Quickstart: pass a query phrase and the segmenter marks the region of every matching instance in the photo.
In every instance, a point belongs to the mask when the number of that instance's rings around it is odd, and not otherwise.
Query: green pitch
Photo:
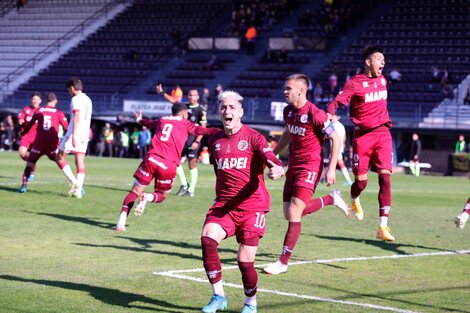
[[[115,233],[113,229],[117,220],[122,202],[133,181],[132,175],[138,164],[136,159],[87,158],[86,195],[81,199],[64,197],[69,188],[65,178],[52,161],[42,158],[38,164],[35,180],[24,195],[17,193],[24,164],[16,153],[3,152],[0,158],[0,312],[199,312],[212,295],[209,283],[199,282],[206,277],[201,268],[200,233],[205,214],[214,197],[214,174],[210,166],[200,165],[199,180],[195,198],[182,198],[171,195],[160,205],[149,204],[142,217],[129,216],[126,233]],[[470,249],[470,224],[462,231],[455,228],[452,221],[454,216],[461,211],[469,195],[469,181],[465,178],[393,175],[393,205],[389,224],[397,240],[393,243],[384,243],[374,239],[378,221],[376,175],[371,173],[367,189],[361,198],[365,213],[365,221],[349,220],[336,208],[330,207],[304,218],[301,238],[294,252],[292,262],[326,260],[322,262],[308,262],[290,266],[287,274],[268,276],[259,271],[259,287],[258,300],[259,312],[470,312],[470,254],[446,254],[450,251]],[[282,180],[274,182],[267,179],[272,198],[272,211],[267,218],[267,232],[261,243],[257,259],[258,266],[275,261],[279,255],[287,222],[283,219],[281,209]],[[241,277],[236,265],[236,242],[232,237],[221,244],[220,253],[223,264],[230,267],[223,274],[224,282],[234,284],[225,288],[229,303],[228,312],[240,312],[244,297],[241,288]],[[337,188],[348,194],[339,171]],[[316,195],[322,195],[332,190],[320,184]],[[180,187],[176,181],[173,193]],[[181,273],[177,270],[195,270]],[[390,258],[396,254],[402,258]]]

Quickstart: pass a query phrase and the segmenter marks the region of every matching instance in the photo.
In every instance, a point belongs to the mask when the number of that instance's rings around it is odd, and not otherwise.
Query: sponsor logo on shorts
[[[242,140],[240,141],[239,141],[238,145],[238,149],[241,151],[245,151],[248,147],[248,142],[246,140]]]
[[[148,177],[151,175],[145,171],[140,167],[139,166],[138,170],[141,174],[147,177]]]
[[[159,179],[155,180],[159,183],[164,184],[172,184],[173,182],[174,181],[170,179],[168,180],[157,180]]]

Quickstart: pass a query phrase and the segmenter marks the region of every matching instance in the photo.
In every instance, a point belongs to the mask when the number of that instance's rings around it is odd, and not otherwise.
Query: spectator
[[[419,156],[421,152],[421,142],[417,133],[413,133],[411,146],[410,153],[409,166],[412,173],[414,175],[418,177],[420,174]]]
[[[214,70],[221,69],[221,64],[218,58],[215,54],[212,54],[210,58],[207,62],[203,67],[203,70],[210,71]]]
[[[217,114],[218,104],[218,95],[223,92],[223,88],[221,84],[219,83],[218,83],[215,88],[213,94],[211,98],[211,105],[212,109],[211,110],[212,114]]]
[[[263,58],[263,62],[266,63],[275,63],[276,61],[276,55],[274,51],[270,48],[268,47]]]
[[[322,101],[323,89],[320,83],[317,83],[315,87],[313,92],[314,100],[315,103],[318,104]]]
[[[283,47],[279,53],[278,62],[281,63],[286,63],[288,60],[288,53],[286,49],[284,48]]]
[[[136,127],[135,127],[130,137],[131,137],[132,147],[132,153],[133,151],[134,158],[139,158],[139,150],[138,145],[140,132],[138,128]]]
[[[14,126],[12,116],[13,115],[9,114],[3,119],[2,125],[1,123],[1,130],[0,151],[6,150],[10,152],[13,148],[14,136]]]
[[[98,137],[96,142],[95,155],[99,157],[102,157],[105,151],[105,127],[102,127],[100,131],[99,132]]]
[[[454,152],[457,153],[467,153],[468,151],[468,147],[463,134],[460,134],[458,138],[458,140],[455,145],[455,149]]]
[[[257,35],[257,31],[255,27],[256,26],[251,25],[246,31],[245,33],[246,45],[246,50],[247,54],[255,54],[256,49],[255,42]]]
[[[329,77],[329,83],[330,88],[329,90],[330,96],[332,99],[335,95],[338,83],[338,77],[333,71]]]
[[[447,85],[449,84],[450,80],[450,76],[447,68],[444,68],[442,72],[440,74],[440,83],[442,86]]]
[[[203,94],[202,94],[200,103],[203,107],[206,112],[207,112],[209,103],[210,93],[208,88],[206,87],[204,88],[203,89]]]
[[[149,140],[151,139],[150,132],[146,126],[142,126],[142,130],[140,131],[138,140],[139,158],[143,158],[146,154]]]
[[[392,83],[397,82],[401,80],[402,74],[395,68],[394,67],[390,73],[389,78],[390,76],[390,80]]]
[[[107,151],[108,158],[113,156],[113,149],[114,133],[113,129],[111,127],[110,123],[106,123],[105,126],[104,130],[105,146],[105,151]]]

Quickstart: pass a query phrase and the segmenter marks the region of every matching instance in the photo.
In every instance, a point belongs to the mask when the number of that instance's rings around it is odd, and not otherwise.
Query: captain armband
[[[330,137],[333,133],[335,131],[335,127],[334,127],[333,123],[332,123],[328,121],[326,126],[322,129],[322,131],[326,136]]]

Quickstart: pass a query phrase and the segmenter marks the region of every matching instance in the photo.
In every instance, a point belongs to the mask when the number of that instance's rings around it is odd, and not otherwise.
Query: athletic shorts
[[[283,202],[289,202],[294,194],[296,187],[302,187],[312,190],[312,196],[321,178],[323,169],[323,165],[319,163],[310,163],[298,165],[290,165],[287,172],[283,190]]]
[[[39,159],[41,156],[46,155],[50,160],[55,161],[58,151],[58,144],[52,145],[45,143],[34,143],[31,148],[28,157],[27,162],[34,163],[36,163]]]
[[[156,155],[152,154],[147,154],[135,172],[134,177],[139,185],[143,186],[147,186],[151,184],[152,180],[156,179],[155,180],[154,190],[162,192],[170,191],[172,187],[176,174],[176,164],[172,162],[167,162],[163,159]]]
[[[20,146],[23,146],[26,147],[29,151],[35,139],[35,135],[37,134],[31,134],[29,131],[26,135],[22,136],[20,142]]]
[[[72,144],[72,136],[68,137],[63,137],[60,144],[60,151],[63,151],[67,153],[81,153],[86,154],[88,146],[88,138],[81,141],[74,147]]]
[[[387,170],[392,171],[393,161],[393,151],[391,134],[389,128],[384,126],[365,133],[360,133],[356,132],[354,135],[353,146],[353,174],[356,176],[368,173],[369,169],[376,172],[382,170]]]
[[[264,236],[266,229],[266,221],[265,216],[266,212],[262,211],[248,211],[218,206],[216,202],[208,211],[204,224],[213,223],[220,225],[224,229],[227,234],[227,238],[235,235],[238,243],[244,244],[250,246],[258,246],[259,239]]]

